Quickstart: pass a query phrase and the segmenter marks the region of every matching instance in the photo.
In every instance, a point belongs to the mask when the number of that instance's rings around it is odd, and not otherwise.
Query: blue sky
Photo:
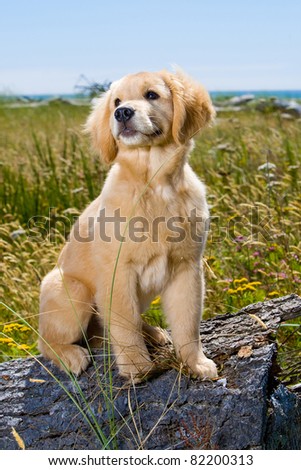
[[[85,74],[89,79],[97,81],[114,80],[128,73],[144,70],[170,69],[173,64],[177,64],[211,90],[301,89],[301,0],[147,0],[0,0],[0,93],[8,92],[28,94],[37,93],[70,93],[81,74]]]

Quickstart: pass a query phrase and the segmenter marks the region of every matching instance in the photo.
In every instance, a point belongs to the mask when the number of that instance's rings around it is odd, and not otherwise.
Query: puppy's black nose
[[[131,108],[125,107],[121,107],[117,109],[116,110],[114,114],[115,117],[118,122],[125,122],[129,120],[134,114],[136,112]]]

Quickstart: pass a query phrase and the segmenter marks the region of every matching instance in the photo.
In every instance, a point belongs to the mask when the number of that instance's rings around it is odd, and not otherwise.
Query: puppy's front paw
[[[60,355],[64,366],[61,364],[58,365],[62,368],[66,367],[69,371],[76,375],[80,375],[88,366],[90,362],[90,357],[88,351],[84,348],[77,345],[65,345],[61,347],[61,353]]]
[[[128,356],[119,357],[117,363],[118,361],[119,374],[127,379],[132,380],[136,383],[140,381],[152,371],[154,365],[152,361],[148,359],[141,355],[137,355],[134,359],[133,355],[129,358]]]
[[[194,364],[189,364],[189,368],[191,369],[192,373],[203,379],[212,379],[217,378],[218,374],[216,365],[212,360],[205,357],[204,357],[198,360],[198,362]]]

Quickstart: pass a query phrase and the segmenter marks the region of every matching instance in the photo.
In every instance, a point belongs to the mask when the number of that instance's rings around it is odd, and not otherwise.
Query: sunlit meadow
[[[301,293],[301,245],[300,236],[301,214],[301,119],[285,119],[277,113],[261,113],[251,108],[247,111],[220,113],[214,127],[205,131],[197,140],[191,159],[191,165],[206,185],[212,220],[205,256],[205,265],[207,289],[204,318],[235,311],[248,304],[292,293]],[[88,139],[81,131],[89,110],[88,106],[76,106],[54,102],[46,106],[11,108],[4,103],[0,104],[1,224],[1,299],[9,308],[1,306],[0,345],[1,361],[37,352],[35,333],[12,313],[17,313],[36,329],[38,322],[39,285],[42,278],[54,265],[72,224],[83,209],[101,190],[107,170],[91,152]],[[300,362],[300,327],[294,323],[280,329],[278,343],[283,344],[283,364],[295,350]],[[145,315],[149,322],[166,326],[160,307],[160,299],[156,299],[151,308]]]

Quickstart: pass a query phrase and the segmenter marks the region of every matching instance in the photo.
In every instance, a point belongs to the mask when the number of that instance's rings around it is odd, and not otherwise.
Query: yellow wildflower
[[[227,293],[231,295],[237,293],[237,290],[235,289],[229,288],[227,292],[229,292]]]
[[[30,331],[30,328],[26,326],[24,326],[19,330],[22,332]]]
[[[257,291],[256,290],[256,288],[252,285],[250,284],[251,283],[247,284],[244,286],[245,290]]]
[[[232,294],[241,293],[247,291],[247,290],[252,291],[256,291],[256,287],[254,287],[254,284],[258,284],[258,283],[247,283],[249,284],[244,283],[243,285],[240,285],[234,289],[229,288],[227,292],[231,295]],[[243,279],[245,279],[244,277]],[[245,282],[244,280],[243,282]]]
[[[281,294],[277,291],[273,291],[269,293],[268,296],[271,297],[278,296]]]
[[[3,333],[10,333],[11,331],[11,327],[10,329],[9,325],[5,325],[3,328]]]
[[[246,290],[246,287],[244,286],[240,286],[235,290],[238,292],[242,292]]]
[[[158,297],[157,297],[152,301],[151,305],[158,305],[160,302],[161,300],[159,295]]]
[[[5,325],[4,326],[3,331],[4,333],[11,332],[12,330],[19,329],[20,329],[24,326],[18,323],[10,323]]]
[[[30,349],[30,346],[29,346],[25,344],[21,344],[17,346],[17,348],[22,350],[26,350]]]
[[[245,283],[249,281],[248,280],[247,278],[243,278],[239,279],[234,279],[233,283],[234,281],[234,285],[235,284]]]
[[[10,338],[5,338],[1,337],[0,339],[0,343],[11,343],[12,339]]]

